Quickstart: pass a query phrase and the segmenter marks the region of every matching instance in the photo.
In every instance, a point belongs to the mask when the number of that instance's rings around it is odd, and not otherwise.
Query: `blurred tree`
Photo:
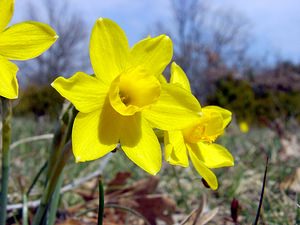
[[[56,43],[46,52],[39,57],[19,64],[20,68],[21,88],[23,89],[14,110],[17,115],[21,116],[33,114],[38,117],[46,115],[51,118],[56,118],[59,114],[60,109],[64,100],[49,84],[59,75],[69,76],[78,71],[85,71],[89,70],[88,41],[84,22],[80,14],[72,10],[66,1],[54,0],[42,0],[40,1],[31,1],[26,11],[27,17],[33,20],[40,21],[50,24],[56,31],[59,37]]]
[[[219,56],[219,62],[224,63],[228,66],[232,66],[236,67],[243,68],[249,47],[250,43],[249,22],[243,15],[238,12],[231,9],[222,9],[213,9],[211,16],[208,26],[211,30],[211,36],[210,40],[208,44],[208,50],[212,51],[215,55]],[[214,63],[218,63],[218,60],[210,62],[209,57],[208,58],[208,65],[210,66]]]
[[[207,95],[213,90],[213,85],[210,85],[212,81],[216,80],[223,76],[237,72],[243,68],[248,69],[246,65],[250,62],[247,57],[247,53],[249,46],[250,35],[249,32],[249,21],[237,12],[230,9],[221,9],[212,7],[208,1],[200,0],[171,0],[173,16],[172,24],[175,24],[171,28],[159,23],[156,28],[157,32],[161,33],[162,31],[169,34],[174,42],[174,59],[186,72],[190,77],[193,89],[196,95],[203,101]]]
[[[59,36],[59,38],[55,44],[46,52],[38,58],[20,64],[22,74],[25,74],[26,80],[24,82],[30,84],[45,85],[49,84],[59,75],[70,75],[79,70],[83,71],[89,68],[89,61],[88,52],[83,50],[87,48],[87,35],[84,22],[79,13],[73,12],[65,1],[53,0],[42,0],[39,2],[31,2],[28,6],[28,17],[33,20],[46,22],[54,28]]]

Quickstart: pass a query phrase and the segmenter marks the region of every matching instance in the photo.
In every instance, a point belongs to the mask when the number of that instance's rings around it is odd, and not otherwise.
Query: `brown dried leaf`
[[[125,224],[128,219],[134,217],[136,221],[141,221],[133,224],[143,224],[147,223],[152,225],[156,225],[158,220],[162,220],[168,225],[172,225],[173,223],[172,215],[175,211],[176,207],[176,203],[167,196],[159,194],[155,194],[159,181],[159,178],[153,176],[137,181],[131,185],[127,186],[127,182],[131,174],[127,172],[123,173],[119,173],[108,183],[105,195],[105,205],[117,205],[131,210],[122,210],[114,208],[105,208],[105,219],[104,217],[105,224],[118,224],[120,225]],[[68,209],[69,214],[73,215],[88,208],[92,209],[98,207],[98,193],[93,191],[95,186],[91,183],[93,185],[88,185],[88,188],[81,188],[76,190],[76,193],[82,196],[85,201],[85,204],[80,204]],[[133,210],[142,215],[139,218],[138,214],[134,215]],[[96,215],[91,217],[95,219]],[[82,219],[86,219],[85,215]],[[144,219],[140,218],[144,217]]]
[[[107,184],[107,188],[105,193],[108,194],[117,190],[124,188],[128,179],[129,178],[131,177],[131,173],[127,172],[118,172],[114,178]]]
[[[160,195],[148,195],[144,196],[139,196],[135,198],[136,202],[138,203],[138,207],[134,208],[139,212],[148,220],[151,225],[156,225],[157,223],[156,224],[157,219],[164,221],[166,224],[171,225],[174,223],[173,220],[172,215],[175,211],[176,207],[176,203],[173,200],[166,196]]]
[[[110,192],[106,197],[107,203],[117,204],[121,206],[129,207],[138,212],[147,219],[148,222],[152,225],[156,225],[156,222],[158,219],[164,221],[167,225],[172,225],[173,223],[172,215],[175,211],[176,206],[175,202],[166,196],[161,195],[157,194],[153,194],[156,190],[159,182],[159,178],[154,176],[147,178],[143,179],[136,182],[130,186]]]

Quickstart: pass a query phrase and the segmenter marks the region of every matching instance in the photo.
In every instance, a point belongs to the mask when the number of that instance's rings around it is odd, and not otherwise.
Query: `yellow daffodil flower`
[[[18,97],[18,84],[16,75],[18,70],[17,66],[8,60],[27,60],[38,56],[45,51],[55,42],[58,37],[53,29],[47,25],[39,22],[29,21],[20,23],[7,27],[13,15],[14,9],[14,0],[0,0],[0,81],[0,96],[10,99],[14,99]]]
[[[234,166],[234,161],[232,156],[227,149],[220,145],[213,143],[218,136],[222,134],[224,130],[231,120],[231,112],[220,107],[214,106],[206,106],[201,109],[201,116],[197,121],[181,130],[177,131],[169,131],[165,132],[165,157],[168,162],[173,165],[179,165],[187,168],[189,164],[188,154],[196,170],[213,190],[217,189],[218,183],[216,176],[209,168],[217,168],[229,166]],[[172,63],[171,70],[171,76],[170,83],[181,85],[186,91],[191,92],[190,85],[184,72],[176,63]]]
[[[169,37],[164,34],[153,38],[147,37],[130,48],[124,31],[114,22],[108,19],[99,18],[93,28],[90,41],[90,57],[95,76],[91,76],[79,71],[68,79],[59,77],[51,84],[60,94],[73,103],[79,112],[75,119],[72,132],[73,153],[77,162],[93,160],[101,157],[113,150],[119,142],[127,157],[150,174],[156,174],[161,168],[162,155],[160,145],[152,128],[167,130],[181,129],[198,118],[198,101],[189,93],[177,85],[164,84],[159,81],[161,74],[172,58],[172,43]]]
[[[239,128],[242,133],[248,133],[249,131],[249,126],[247,122],[245,121],[241,121],[239,124]]]

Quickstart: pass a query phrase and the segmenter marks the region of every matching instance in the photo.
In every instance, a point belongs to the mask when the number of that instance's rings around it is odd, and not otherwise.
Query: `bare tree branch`
[[[21,63],[21,70],[25,75],[28,81],[28,82],[41,85],[44,84],[50,84],[53,80],[53,79],[59,75],[70,75],[77,71],[87,70],[89,67],[89,62],[88,51],[84,51],[87,47],[87,35],[85,27],[85,23],[78,13],[72,11],[66,2],[57,0],[42,0],[40,3],[42,7],[40,7],[36,4],[31,3],[28,7],[28,14],[31,19],[46,22],[54,28],[59,36],[59,38],[55,44],[45,53],[36,59]]]
[[[167,28],[159,22],[156,31],[168,33],[174,42],[174,59],[186,72],[192,81],[192,88],[198,97],[204,97],[212,90],[212,85],[209,85],[214,76],[218,77],[231,70],[236,70],[242,68],[243,63],[247,62],[246,58],[249,45],[249,25],[248,20],[238,13],[230,9],[215,9],[208,1],[202,0],[170,0],[172,4],[174,29]]]

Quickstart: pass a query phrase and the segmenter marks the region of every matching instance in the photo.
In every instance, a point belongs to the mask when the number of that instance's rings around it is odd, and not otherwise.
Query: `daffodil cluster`
[[[8,60],[27,60],[38,56],[48,49],[56,40],[58,37],[53,29],[48,25],[38,22],[32,21],[22,22],[8,27],[8,25],[13,15],[14,9],[14,0],[0,0],[0,96],[10,99],[14,99],[18,97],[18,84],[16,74],[17,76],[18,67],[13,63]]]
[[[150,174],[155,174],[160,170],[162,163],[162,155],[161,146],[153,130],[155,128],[165,131],[165,156],[167,161],[175,165],[188,166],[188,154],[199,174],[208,182],[212,189],[217,189],[216,177],[209,168],[214,168],[233,165],[233,158],[225,148],[213,142],[223,131],[231,119],[231,113],[227,110],[212,106],[201,108],[199,102],[191,93],[188,80],[180,67],[173,63],[172,70],[171,83],[164,81],[162,73],[170,62],[173,54],[173,48],[171,39],[165,35],[154,37],[147,37],[130,47],[124,31],[114,22],[108,19],[99,18],[96,22],[92,31],[90,42],[90,58],[95,75],[89,75],[83,72],[78,72],[68,79],[59,77],[51,84],[58,92],[72,103],[79,112],[75,119],[72,132],[73,151],[77,162],[93,160],[101,157],[115,149],[119,143],[126,156]]]

